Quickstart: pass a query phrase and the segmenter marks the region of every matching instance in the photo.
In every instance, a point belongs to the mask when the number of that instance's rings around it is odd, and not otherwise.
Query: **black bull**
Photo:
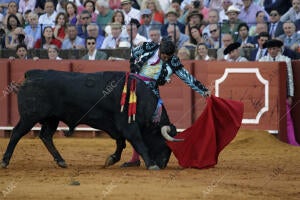
[[[42,125],[39,136],[57,163],[61,167],[66,167],[66,163],[54,145],[52,137],[61,121],[69,126],[70,134],[78,124],[85,124],[97,129],[107,132],[112,138],[116,140],[116,151],[106,159],[106,166],[112,165],[120,160],[122,152],[125,147],[125,141],[128,140],[144,160],[145,164],[148,169],[152,169],[165,168],[170,158],[171,151],[166,144],[166,139],[170,139],[169,134],[161,134],[161,127],[167,127],[165,133],[169,133],[172,136],[176,135],[176,129],[170,122],[164,106],[161,115],[161,119],[159,123],[152,123],[152,116],[156,108],[158,99],[143,81],[132,75],[129,76],[128,83],[133,79],[136,79],[136,92],[137,98],[136,117],[136,121],[132,123],[128,123],[128,103],[125,104],[124,111],[120,113],[120,102],[125,79],[125,72],[111,72],[85,73],[66,72],[50,70],[31,70],[25,73],[25,80],[21,85],[18,91],[18,107],[20,116],[20,120],[13,130],[8,146],[2,160],[1,167],[7,167],[18,141],[38,122]],[[128,93],[130,85],[128,84]],[[126,102],[128,102],[128,94]]]

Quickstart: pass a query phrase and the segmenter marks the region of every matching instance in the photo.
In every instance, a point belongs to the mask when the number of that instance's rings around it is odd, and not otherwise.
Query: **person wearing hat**
[[[227,55],[228,53],[228,60],[226,61],[233,62],[243,62],[248,61],[245,57],[241,57],[240,54],[239,48],[241,45],[240,43],[236,42],[230,44],[225,48],[224,53],[224,55]]]
[[[161,23],[158,22],[152,19],[152,11],[149,9],[145,9],[141,10],[141,16],[143,23],[138,29],[138,33],[143,36],[149,39],[149,32],[150,28],[154,27],[159,28],[161,27]]]
[[[228,17],[228,21],[224,23],[221,29],[221,32],[224,33],[230,33],[233,37],[234,41],[236,41],[238,37],[238,27],[241,22],[242,24],[242,22],[239,18],[238,20],[238,16],[240,13],[240,9],[239,9],[233,5],[231,5],[226,12],[226,14]]]
[[[166,23],[162,25],[161,29],[161,33],[163,37],[168,36],[168,34],[167,29],[170,24],[176,24],[178,27],[181,33],[185,33],[185,25],[179,22],[178,19],[179,15],[174,8],[171,7],[167,12],[165,16],[166,16],[167,21]]]
[[[162,86],[171,81],[171,76],[174,74],[195,91],[204,97],[207,97],[211,94],[207,87],[190,74],[184,67],[181,63],[180,59],[175,55],[176,50],[176,46],[169,37],[164,37],[159,44],[152,42],[148,42],[144,44],[133,49],[131,58],[130,59],[130,68],[132,73],[136,73],[138,77],[144,81],[158,98],[159,99],[156,110],[153,115],[152,121],[157,123],[160,119],[160,111],[162,108],[162,102],[159,91],[159,86]],[[134,151],[132,157],[130,161],[123,164],[122,167],[140,166],[140,162],[138,153]]]
[[[132,1],[130,0],[121,0],[121,7],[124,13],[125,20],[125,24],[129,24],[130,20],[133,18],[138,20],[139,22],[140,20],[140,11],[132,7]]]
[[[286,103],[287,109],[286,116],[287,114],[287,126],[288,142],[291,144],[299,146],[295,139],[294,132],[293,122],[289,111],[293,102],[294,92],[294,88],[293,73],[292,69],[291,60],[289,57],[283,55],[282,52],[283,48],[283,43],[281,40],[275,39],[271,39],[264,43],[264,47],[268,49],[267,50],[268,54],[260,59],[258,60],[261,62],[268,62],[281,61],[286,62],[287,70],[287,99]]]
[[[187,34],[187,36],[190,32],[189,28],[193,26],[197,26],[200,27],[201,30],[204,29],[203,16],[199,11],[198,9],[193,9],[195,10],[191,10],[188,14],[186,18],[186,24],[187,24],[189,25],[185,27],[185,34]]]

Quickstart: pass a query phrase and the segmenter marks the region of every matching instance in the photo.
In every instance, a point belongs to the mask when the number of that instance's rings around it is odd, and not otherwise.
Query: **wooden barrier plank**
[[[208,64],[207,70],[208,78],[207,82],[212,86],[212,94],[225,98],[242,101],[245,105],[244,122],[243,120],[242,128],[248,128],[253,129],[253,128],[269,130],[279,130],[279,121],[280,111],[278,105],[280,100],[278,95],[279,81],[282,81],[279,75],[279,63],[243,62],[245,63],[215,62],[207,62]],[[204,66],[202,63],[195,63],[195,74],[202,73],[197,70]],[[268,92],[267,96],[265,95],[266,83],[261,83],[268,80]],[[263,109],[267,109],[269,110],[263,113]],[[261,111],[262,115],[259,115],[259,111]],[[198,113],[197,109],[195,112]]]
[[[165,106],[169,116],[170,120],[177,128],[181,129],[190,127],[192,123],[192,115],[193,111],[192,106],[192,89],[188,86],[181,80],[175,75],[174,74],[171,78],[171,83],[168,83],[163,86],[160,87],[160,94]],[[193,73],[193,62],[191,61],[184,61],[183,64],[187,70],[191,73]]]
[[[297,122],[300,121],[300,82],[300,62],[298,61],[293,61],[292,65],[293,67],[294,80],[295,90],[295,94],[293,99],[293,103],[291,113],[293,119],[295,132],[295,136],[299,144],[300,142],[300,123]]]
[[[8,108],[9,104],[9,93],[11,93],[11,89],[12,89],[9,83],[9,61],[6,59],[0,59],[0,86],[1,90],[0,103],[0,126],[5,126],[8,124],[9,112]],[[4,134],[5,133],[1,134],[4,135]]]

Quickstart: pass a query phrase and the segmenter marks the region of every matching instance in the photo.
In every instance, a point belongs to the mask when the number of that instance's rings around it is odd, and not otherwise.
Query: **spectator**
[[[200,30],[202,30],[205,26],[203,22],[203,15],[197,10],[192,10],[192,12],[191,10],[187,16],[186,20],[187,26],[185,28],[185,34],[188,35],[190,30],[189,31],[189,27],[196,26],[200,27]]]
[[[84,39],[87,37],[87,25],[91,23],[91,17],[90,13],[86,10],[83,10],[80,15],[79,20],[77,22],[77,28],[78,36]]]
[[[224,55],[227,55],[228,53],[228,60],[226,61],[233,62],[243,62],[248,61],[245,57],[241,57],[240,54],[240,49],[239,51],[240,43],[236,42],[231,44],[230,44],[226,47],[224,51]]]
[[[25,33],[22,27],[18,27],[13,31],[11,40],[10,41],[6,41],[6,48],[11,49],[15,49],[18,44],[24,44],[28,47],[26,48],[29,49],[33,48],[34,43],[33,42],[33,37],[29,35],[25,35]]]
[[[239,23],[238,30],[239,35],[237,41],[239,43],[240,43],[242,48],[254,48],[255,46],[256,41],[254,41],[254,38],[250,36],[249,35],[249,28],[247,24],[245,23],[241,23],[240,25]]]
[[[228,16],[226,14],[227,11],[230,6],[234,4],[233,3],[232,0],[222,0],[222,8],[220,12],[219,13],[219,19],[220,17],[219,21],[222,22],[228,21]]]
[[[174,43],[175,41],[176,46],[178,49],[182,47],[184,43],[189,41],[189,36],[184,34],[180,32],[179,27],[176,25],[170,25],[167,30],[168,34],[168,37],[169,35]]]
[[[183,46],[184,47],[179,48],[179,49],[177,53],[178,58],[181,60],[190,60],[191,58],[190,52],[189,49]]]
[[[224,0],[210,0],[209,3],[208,9],[209,8],[211,10],[217,10],[218,12],[222,10],[222,1]]]
[[[61,60],[63,59],[59,57],[59,50],[56,45],[50,45],[47,50],[49,60]]]
[[[172,0],[171,4],[171,8],[172,8],[177,12],[179,17],[178,16],[178,21],[183,24],[186,22],[185,15],[182,14],[184,14],[183,9],[182,11],[180,7],[181,3],[182,0]],[[163,21],[162,25],[164,23]]]
[[[286,1],[288,0],[264,0],[263,6],[264,4],[264,8],[269,14],[272,10],[276,10],[278,11],[280,15],[282,15],[288,11],[292,6],[291,2],[290,0]]]
[[[256,14],[258,11],[262,11],[264,12],[266,17],[266,21],[269,21],[269,16],[267,12],[261,7],[253,2],[253,0],[243,0],[243,3],[244,5],[240,12],[239,17],[240,20],[245,22],[246,23],[250,26],[254,25],[256,22]]]
[[[20,0],[19,3],[19,5],[18,12],[22,14],[23,16],[28,10],[32,11],[34,10],[36,2],[36,0]]]
[[[76,25],[77,23],[77,13],[78,13],[76,4],[72,2],[67,2],[66,4],[65,11],[66,9],[66,14],[68,18],[68,21],[66,21],[70,24]]]
[[[92,37],[87,37],[86,40],[86,46],[88,50],[87,54],[81,58],[84,60],[106,60],[108,57],[106,53],[101,51],[98,51],[96,48],[96,38]]]
[[[255,31],[257,24],[264,23],[266,23],[266,19],[265,12],[261,11],[258,11],[256,14],[256,23],[251,25],[249,29],[249,36],[254,36],[256,35]]]
[[[219,24],[210,24],[208,25],[209,29],[210,37],[209,36],[205,42],[209,49],[210,48],[217,49],[221,47],[222,42],[221,41],[222,36],[221,35],[220,29],[218,25]]]
[[[227,33],[223,34],[222,41],[222,47],[217,50],[217,60],[223,60],[221,61],[228,60],[228,55],[224,55],[224,51],[226,47],[230,44],[234,42],[231,34],[225,34]]]
[[[62,49],[81,49],[85,48],[85,43],[84,39],[83,39],[78,36],[77,35],[77,29],[75,25],[71,24],[70,23],[67,27],[67,31],[68,37],[64,39],[62,45]]]
[[[110,35],[106,36],[102,44],[101,49],[114,49],[119,47],[119,43],[121,39],[122,25],[118,22],[113,22],[111,25],[112,33]]]
[[[22,15],[16,11],[18,11],[18,6],[16,2],[12,1],[11,0],[8,4],[8,7],[6,15],[4,16],[3,23],[5,27],[9,22],[8,19],[10,15],[15,15],[17,18],[20,24],[22,25],[24,24],[24,20]]]
[[[126,25],[129,24],[132,18],[137,20],[140,21],[140,11],[132,7],[132,1],[130,0],[121,0],[121,5],[124,15],[125,23]]]
[[[251,50],[250,55],[250,61],[257,61],[264,56],[267,55],[267,50],[264,46],[264,43],[269,40],[270,37],[268,33],[267,32],[264,32],[260,33],[257,40],[258,44],[258,47]]]
[[[8,17],[7,22],[8,22],[6,26],[5,43],[6,48],[10,48],[8,46],[12,41],[12,40],[16,39],[14,33],[14,32],[17,27],[21,27],[21,24],[18,19],[16,15],[12,14],[11,13]]]
[[[42,24],[42,28],[44,28],[46,26],[51,26],[53,28],[55,25],[55,21],[57,13],[54,9],[54,4],[52,0],[46,0],[45,5],[45,14],[42,14],[39,18],[39,24]]]
[[[270,16],[270,22],[268,28],[270,37],[274,39],[274,38],[279,36],[283,34],[284,34],[283,27],[283,22],[280,21],[280,15],[278,11],[273,9],[272,11],[271,9]]]
[[[203,0],[194,0],[196,1],[192,1],[192,10],[198,10],[203,16],[206,21],[208,17],[208,15],[209,9],[204,5]]]
[[[97,26],[105,27],[111,22],[114,14],[114,12],[109,6],[109,1],[107,0],[97,0],[96,5],[96,7],[99,13],[97,17],[96,22],[99,25]]]
[[[34,46],[34,48],[39,48],[48,49],[48,47],[52,44],[56,45],[59,48],[61,48],[61,41],[58,40],[54,38],[53,31],[51,26],[46,26],[43,31],[42,38],[41,38],[37,40]]]
[[[265,43],[265,47],[267,48],[268,54],[260,59],[259,61],[263,62],[278,61],[282,62],[280,61],[286,62],[287,70],[287,98],[286,102],[287,110],[286,115],[287,113],[287,129],[288,139],[289,139],[294,136],[294,131],[293,122],[291,117],[290,112],[289,112],[293,102],[294,92],[294,87],[293,72],[291,63],[291,59],[281,54],[283,43],[279,40],[273,39],[271,40],[270,40]],[[294,145],[298,145],[296,142]]]
[[[175,9],[171,8],[167,11],[167,12],[165,16],[166,16],[167,21],[166,23],[162,25],[161,30],[161,34],[163,37],[168,35],[167,28],[168,30],[169,24],[176,24],[178,26],[181,33],[185,33],[185,25],[179,22],[178,19],[179,16]]]
[[[208,48],[206,44],[204,43],[201,43],[197,44],[197,45],[195,53],[195,60],[202,60],[207,61],[216,60],[212,57],[208,56]]]
[[[64,12],[63,14],[62,12],[60,13],[58,13],[55,20],[54,35],[55,38],[60,41],[63,42],[63,41],[66,37],[66,27],[67,17]]]
[[[113,15],[112,19],[112,23],[115,22],[119,22],[122,26],[122,35],[123,37],[127,37],[128,38],[127,32],[126,29],[124,14],[121,10],[116,10]],[[111,27],[109,23],[105,28],[105,31],[106,35],[112,34],[111,33]]]
[[[288,21],[283,24],[283,26],[284,34],[281,35],[277,38],[280,39],[282,41],[283,41],[284,46],[290,48],[290,49],[295,50],[296,47],[299,46],[300,40],[300,33],[299,35],[296,31],[296,27],[294,23],[290,21]]]
[[[41,38],[41,27],[42,26],[38,25],[38,15],[36,13],[32,12],[28,14],[28,17],[29,25],[24,28],[25,35],[31,36],[33,39],[33,43],[35,44],[37,40]]]
[[[149,29],[149,41],[151,41],[155,43],[160,43],[161,37],[160,29],[158,29],[154,27],[153,27]]]
[[[95,12],[95,2],[91,0],[86,0],[83,5],[85,10],[87,10],[90,14],[91,18],[91,22],[95,23],[97,18],[97,14]],[[98,25],[101,27],[101,24]]]
[[[18,59],[22,60],[26,60],[29,59],[27,47],[25,44],[18,44],[16,47],[16,57],[12,56],[9,57],[10,60]],[[38,60],[38,57],[34,57],[33,60]]]
[[[87,33],[88,37],[92,37],[96,38],[96,49],[100,49],[104,40],[104,37],[100,34],[99,33],[99,26],[97,24],[93,23],[92,23],[88,25],[87,28]]]
[[[150,9],[152,14],[152,20],[161,23],[159,24],[163,24],[164,22],[164,14],[158,1],[159,0],[144,0],[142,1],[141,10],[148,9]],[[141,22],[142,25],[144,22],[142,17]]]
[[[202,32],[203,36],[205,34],[209,37],[211,36],[210,32],[209,27],[211,24],[218,24],[219,20],[220,20],[219,18],[219,14],[218,10],[214,9],[210,9],[209,13],[208,14],[208,25],[204,27],[203,31]]]
[[[130,24],[129,23],[126,27],[127,33],[129,35],[129,39],[128,42],[134,47],[141,45],[142,43],[147,41],[147,38],[146,38],[142,36],[138,33],[138,29],[140,25],[138,21],[139,20],[133,19],[131,19]]]
[[[161,23],[153,20],[152,13],[153,12],[149,9],[143,9],[145,10],[141,10],[141,15],[143,23],[138,29],[138,33],[142,36],[147,37],[145,38],[149,39],[149,29],[152,27],[159,28],[161,27]]]
[[[121,5],[121,0],[109,0],[109,7],[114,10],[120,9]]]
[[[63,12],[61,13],[66,13],[66,8],[65,10],[66,6],[66,4],[70,1],[68,0],[59,0],[57,4],[56,5],[56,9],[55,9],[57,13]]]
[[[202,36],[202,34],[200,28],[197,26],[192,26],[191,28],[190,26],[190,30],[189,41],[190,43],[196,45],[199,43],[201,43],[205,42]]]
[[[300,0],[292,0],[292,7],[285,13],[281,16],[280,21],[284,22],[289,21],[295,22],[296,20],[300,19]]]
[[[229,7],[226,13],[226,14],[228,17],[228,22],[225,22],[222,27],[221,30],[222,33],[230,33],[235,41],[237,40],[238,36],[238,27],[241,22],[242,24],[242,21],[238,19],[238,14],[239,16],[240,10],[233,5]]]

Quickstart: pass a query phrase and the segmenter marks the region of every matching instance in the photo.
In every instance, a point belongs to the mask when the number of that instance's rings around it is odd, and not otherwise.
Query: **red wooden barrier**
[[[212,94],[226,98],[238,100],[242,100],[245,104],[245,113],[242,128],[253,129],[276,130],[280,130],[280,139],[286,141],[285,128],[286,124],[285,115],[286,81],[286,71],[285,63],[265,63],[253,62],[237,63],[215,62],[183,61],[183,63],[186,69],[198,79],[212,90]],[[12,80],[18,82],[23,80],[24,74],[28,69],[53,69],[67,71],[87,72],[108,71],[129,71],[129,61],[95,61],[73,60],[54,61],[44,60],[35,61],[29,60],[24,61],[16,60],[10,62],[0,58],[1,69],[0,67],[0,86],[3,88],[7,87]],[[188,128],[192,123],[200,114],[205,105],[205,99],[193,91],[174,75],[171,83],[160,88],[161,95],[167,109],[171,121],[179,128]],[[11,94],[5,98],[1,99],[0,125],[5,126],[14,126],[19,118],[17,110],[16,94]],[[292,113],[294,117],[296,132],[299,133],[300,128],[297,126],[296,119],[300,118],[297,111],[300,107],[298,103],[300,96],[299,81],[295,78],[295,101]],[[300,62],[294,62],[294,77],[297,77],[300,72],[297,66]],[[268,91],[266,94],[266,85],[268,85]],[[298,133],[297,139],[299,140]]]
[[[300,123],[297,122],[300,120],[300,63],[299,61],[295,61],[292,63],[293,69],[294,78],[295,90],[295,95],[293,101],[292,109],[291,110],[291,114],[293,119],[295,132],[296,140],[297,138],[298,143],[300,143]]]
[[[203,63],[197,62],[195,64],[195,75],[201,74],[204,70],[208,76],[207,83],[210,87],[214,95],[243,102],[245,110],[243,118],[242,128],[251,129],[276,130],[280,130],[280,136],[284,142],[286,139],[286,128],[285,107],[286,92],[285,85],[286,76],[281,75],[286,74],[285,70],[286,68],[285,63],[257,62],[232,63],[228,62],[207,62],[207,69]],[[195,95],[196,101],[200,98]],[[199,115],[199,110],[194,111]]]

